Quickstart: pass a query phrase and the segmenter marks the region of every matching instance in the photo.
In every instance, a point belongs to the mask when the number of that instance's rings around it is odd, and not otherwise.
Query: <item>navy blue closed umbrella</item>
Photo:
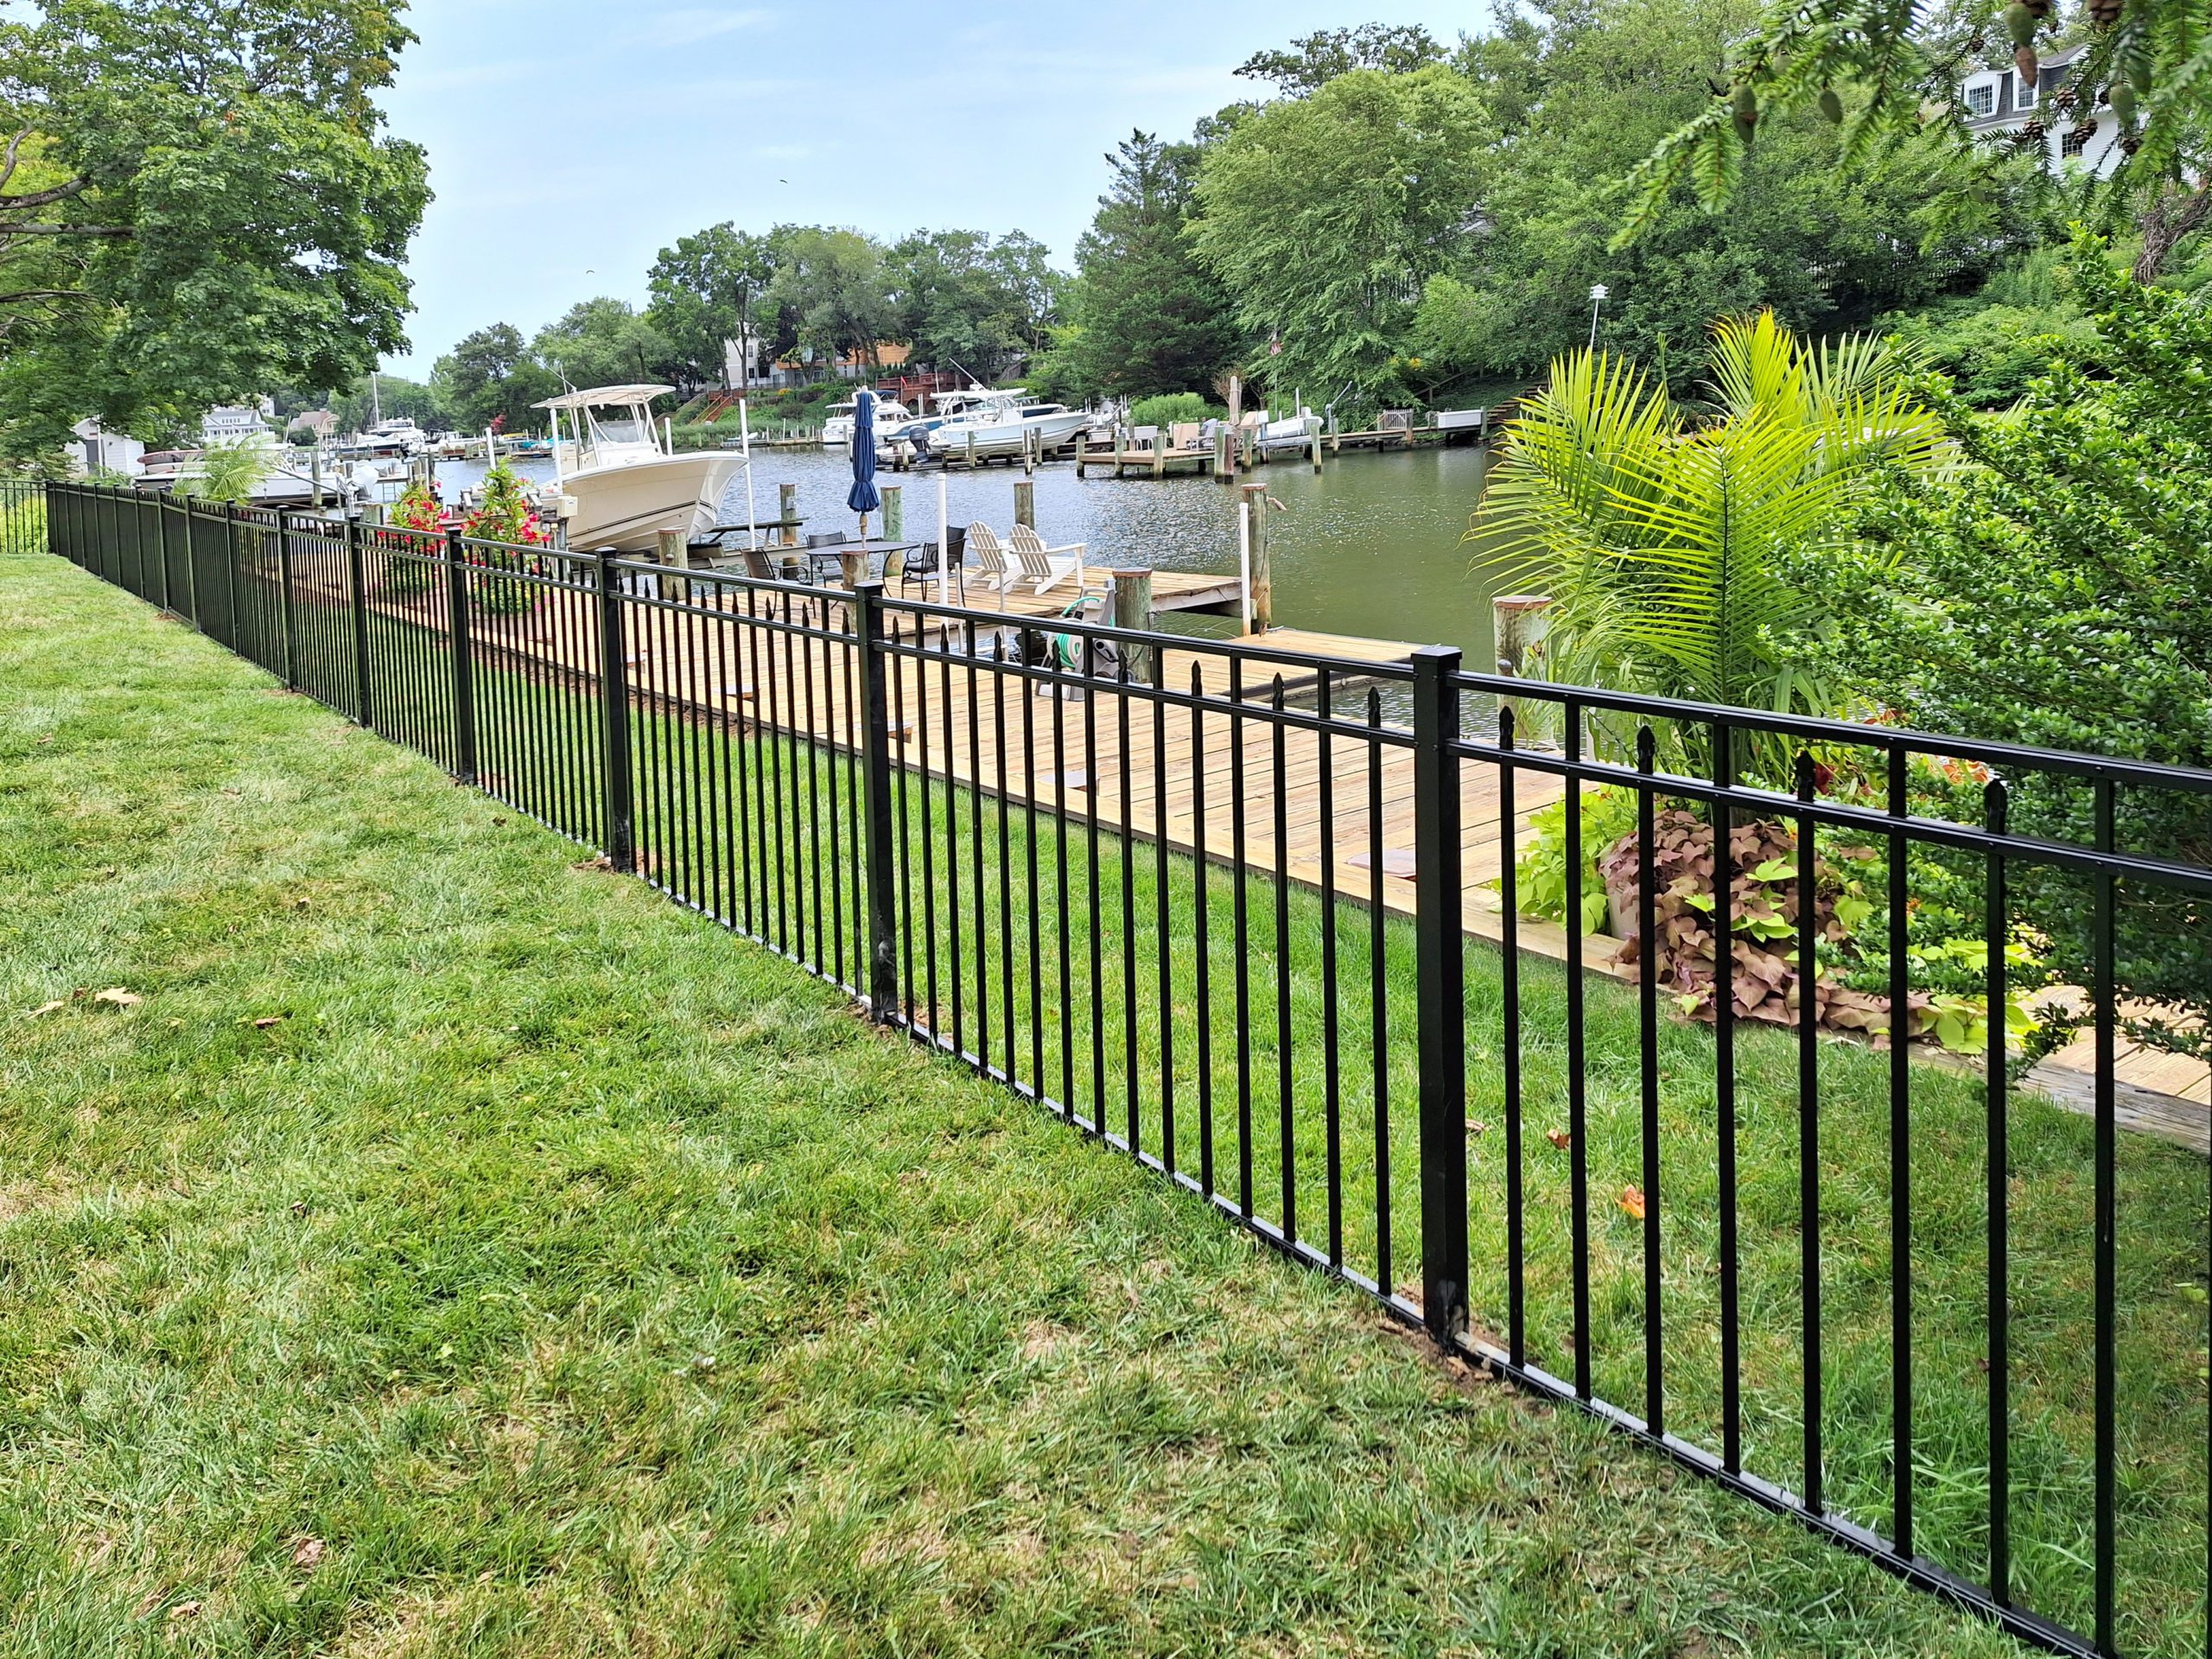
[[[876,461],[874,434],[874,395],[865,389],[857,394],[851,437],[851,465],[854,481],[847,499],[849,509],[861,515],[861,539],[866,540],[868,515],[880,506],[880,496],[874,481]]]

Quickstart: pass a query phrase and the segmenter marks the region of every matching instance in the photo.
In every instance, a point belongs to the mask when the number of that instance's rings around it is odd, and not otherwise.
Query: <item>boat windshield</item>
[[[588,410],[591,440],[595,445],[611,447],[652,445],[654,442],[654,429],[645,410],[635,405],[617,409]]]

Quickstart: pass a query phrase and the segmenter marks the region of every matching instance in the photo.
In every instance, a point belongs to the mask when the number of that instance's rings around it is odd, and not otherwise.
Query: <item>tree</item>
[[[558,380],[577,389],[651,381],[668,372],[673,354],[668,341],[626,301],[604,296],[579,302],[560,319],[541,329],[531,342],[531,353]]]
[[[729,220],[677,240],[673,247],[662,249],[647,276],[652,301],[645,317],[669,343],[684,385],[728,384],[726,342],[758,337],[753,312],[775,273],[772,238],[738,230]]]
[[[1941,442],[1938,426],[1910,393],[1888,348],[1866,339],[1808,346],[1764,313],[1715,327],[1709,404],[1719,417],[1694,422],[1640,372],[1608,355],[1580,350],[1554,365],[1548,388],[1531,397],[1511,427],[1472,532],[1504,543],[1488,561],[1516,582],[1535,578],[1553,598],[1546,649],[1548,677],[1706,702],[1825,715],[1840,713],[1835,696],[1805,672],[1803,654],[1778,644],[1808,627],[1824,601],[1791,573],[1794,563],[1842,547],[1880,479],[1930,467]]]
[[[1294,41],[1291,48],[1255,53],[1234,72],[1239,76],[1272,83],[1290,95],[1313,92],[1339,76],[1361,68],[1391,73],[1408,73],[1445,59],[1444,48],[1421,26],[1366,23],[1355,28],[1321,31]]]
[[[1530,375],[1589,337],[1592,284],[1607,285],[1599,341],[1646,365],[1683,396],[1697,385],[1709,320],[1768,307],[1801,333],[1866,328],[1886,312],[1922,305],[1973,282],[2043,232],[2023,161],[1990,170],[1942,147],[1918,140],[1850,168],[1836,130],[1814,114],[1777,118],[1751,156],[1730,213],[1714,218],[1681,186],[1632,246],[1608,250],[1630,200],[1625,177],[1640,156],[1705,103],[1709,79],[1724,71],[1732,40],[1757,17],[1755,0],[1711,0],[1694,7],[1656,0],[1545,0],[1494,35],[1465,44],[1458,60],[1497,119],[1498,156],[1455,263],[1427,284],[1406,343],[1427,381],[1443,387],[1499,375]]]
[[[1851,561],[1834,567],[1823,600],[1832,666],[1916,726],[2018,743],[2200,768],[2212,764],[2212,415],[2200,390],[2212,352],[2212,312],[2177,295],[2131,284],[2085,237],[2073,256],[2074,286],[2090,312],[2094,338],[2084,349],[2062,345],[2015,410],[1986,416],[1945,392],[1933,406],[1968,464],[1900,494]],[[2131,1035],[2164,1047],[2212,1053],[2212,915],[2203,899],[2125,880],[2117,939],[2122,994],[2156,1010],[2127,1018]],[[2051,970],[2062,983],[2094,983],[2093,904],[2080,876],[2019,861],[2010,878],[2021,918],[2047,942]],[[2130,851],[2212,864],[2212,796],[2130,785],[2115,791],[2117,844]],[[2012,778],[2011,829],[2025,836],[2093,844],[2095,792],[2083,781],[2022,768]]]
[[[1199,260],[1185,232],[1194,206],[1193,181],[1200,151],[1195,144],[1164,144],[1154,135],[1135,130],[1107,160],[1114,175],[1090,226],[1076,245],[1077,275],[1067,300],[1071,327],[1053,352],[1053,360],[1077,391],[1129,397],[1205,390],[1218,369],[1234,356],[1240,339],[1228,293]]]
[[[400,264],[428,198],[424,156],[416,146],[384,136],[375,95],[391,83],[396,55],[412,38],[387,0],[173,0],[156,7],[114,0],[47,0],[32,21],[0,23],[0,334],[8,358],[0,378],[0,448],[31,454],[61,442],[72,420],[92,412],[111,428],[156,433],[187,423],[205,406],[285,383],[321,390],[344,385],[403,340],[408,288]]]
[[[372,392],[370,375],[363,374],[346,391],[330,398],[330,407],[340,430],[358,431],[367,428],[378,408],[386,418],[404,417],[427,428],[442,425],[449,416],[448,409],[433,387],[399,376],[379,373]]]
[[[1426,280],[1452,259],[1478,199],[1483,149],[1490,135],[1481,99],[1464,78],[1435,65],[1403,75],[1363,68],[1338,76],[1306,97],[1268,105],[1240,120],[1201,160],[1195,189],[1202,213],[1188,232],[1199,256],[1232,296],[1239,324],[1270,341],[1273,384],[1287,391],[1302,388],[1332,399],[1342,385],[1370,401],[1391,376],[1391,359]]]
[[[466,432],[480,433],[498,421],[505,430],[517,431],[545,424],[532,405],[560,391],[558,377],[531,353],[518,330],[507,323],[496,323],[467,335],[434,364],[431,384],[449,419]]]
[[[918,359],[944,370],[957,363],[981,379],[995,379],[1014,356],[1035,349],[1052,318],[1055,284],[1043,245],[1017,230],[995,241],[986,232],[916,232],[891,248],[885,264],[898,318],[895,332],[913,343]]]
[[[772,303],[790,308],[798,344],[823,358],[849,352],[875,362],[877,343],[894,331],[898,324],[879,244],[853,230],[817,227],[780,227],[778,266],[766,296]]]
[[[1637,170],[1633,210],[1619,235],[1624,244],[1647,232],[1678,185],[1688,184],[1709,211],[1725,208],[1738,191],[1753,141],[1779,117],[1817,111],[1840,128],[1845,153],[1853,162],[1908,135],[1930,135],[1961,156],[1973,147],[1956,86],[1962,68],[1993,39],[2011,41],[2024,72],[2037,68],[2037,42],[2063,26],[2050,0],[1974,0],[1942,9],[1916,0],[1772,0],[1726,65],[1726,86],[1653,149]],[[2087,0],[2082,15],[2088,49],[2068,67],[2062,82],[2077,92],[2105,89],[2122,126],[2122,162],[2101,195],[2108,209],[2148,198],[2155,207],[2166,182],[2200,183],[2212,134],[2212,51],[2206,51],[2202,0]]]

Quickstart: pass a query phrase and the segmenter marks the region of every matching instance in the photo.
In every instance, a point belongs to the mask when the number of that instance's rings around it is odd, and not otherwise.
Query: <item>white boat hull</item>
[[[1283,451],[1304,449],[1323,424],[1318,416],[1306,415],[1270,422],[1262,428],[1255,440],[1257,448],[1263,453],[1273,454]]]
[[[980,459],[1022,454],[1027,444],[1039,444],[1047,452],[1072,442],[1092,422],[1088,411],[1074,411],[975,425],[949,424],[929,435],[932,452],[944,457],[963,458],[969,453],[971,435],[974,454]]]
[[[700,539],[719,522],[720,505],[726,488],[742,466],[742,457],[716,450],[640,459],[571,474],[562,481],[561,489],[577,503],[566,531],[569,546],[582,551],[610,547],[627,553],[655,550],[661,531],[680,530],[689,541]]]

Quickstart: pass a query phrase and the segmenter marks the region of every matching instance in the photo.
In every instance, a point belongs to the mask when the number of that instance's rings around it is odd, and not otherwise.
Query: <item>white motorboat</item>
[[[1260,418],[1254,441],[1259,450],[1268,454],[1300,450],[1306,448],[1314,435],[1320,431],[1322,425],[1320,417],[1301,406],[1296,415],[1278,419]]]
[[[1031,401],[1022,388],[938,394],[939,408],[954,410],[926,436],[931,452],[942,458],[995,458],[1020,454],[1033,448],[1039,454],[1048,454],[1077,441],[1091,423],[1090,414],[1055,403]]]
[[[413,420],[404,416],[376,420],[368,429],[339,442],[335,453],[343,460],[414,459],[429,452],[430,441]]]
[[[842,447],[850,444],[857,404],[857,397],[830,404],[823,429],[822,442],[825,447]],[[874,414],[875,429],[880,439],[889,427],[904,425],[913,418],[912,413],[897,400],[878,397]]]
[[[666,427],[656,423],[651,407],[653,399],[673,391],[666,385],[633,384],[572,391],[534,405],[550,413],[559,507],[570,547],[587,550],[609,547],[629,553],[654,550],[660,531],[680,531],[689,541],[699,540],[719,523],[719,507],[725,490],[743,464],[743,456],[715,449],[676,454]]]

